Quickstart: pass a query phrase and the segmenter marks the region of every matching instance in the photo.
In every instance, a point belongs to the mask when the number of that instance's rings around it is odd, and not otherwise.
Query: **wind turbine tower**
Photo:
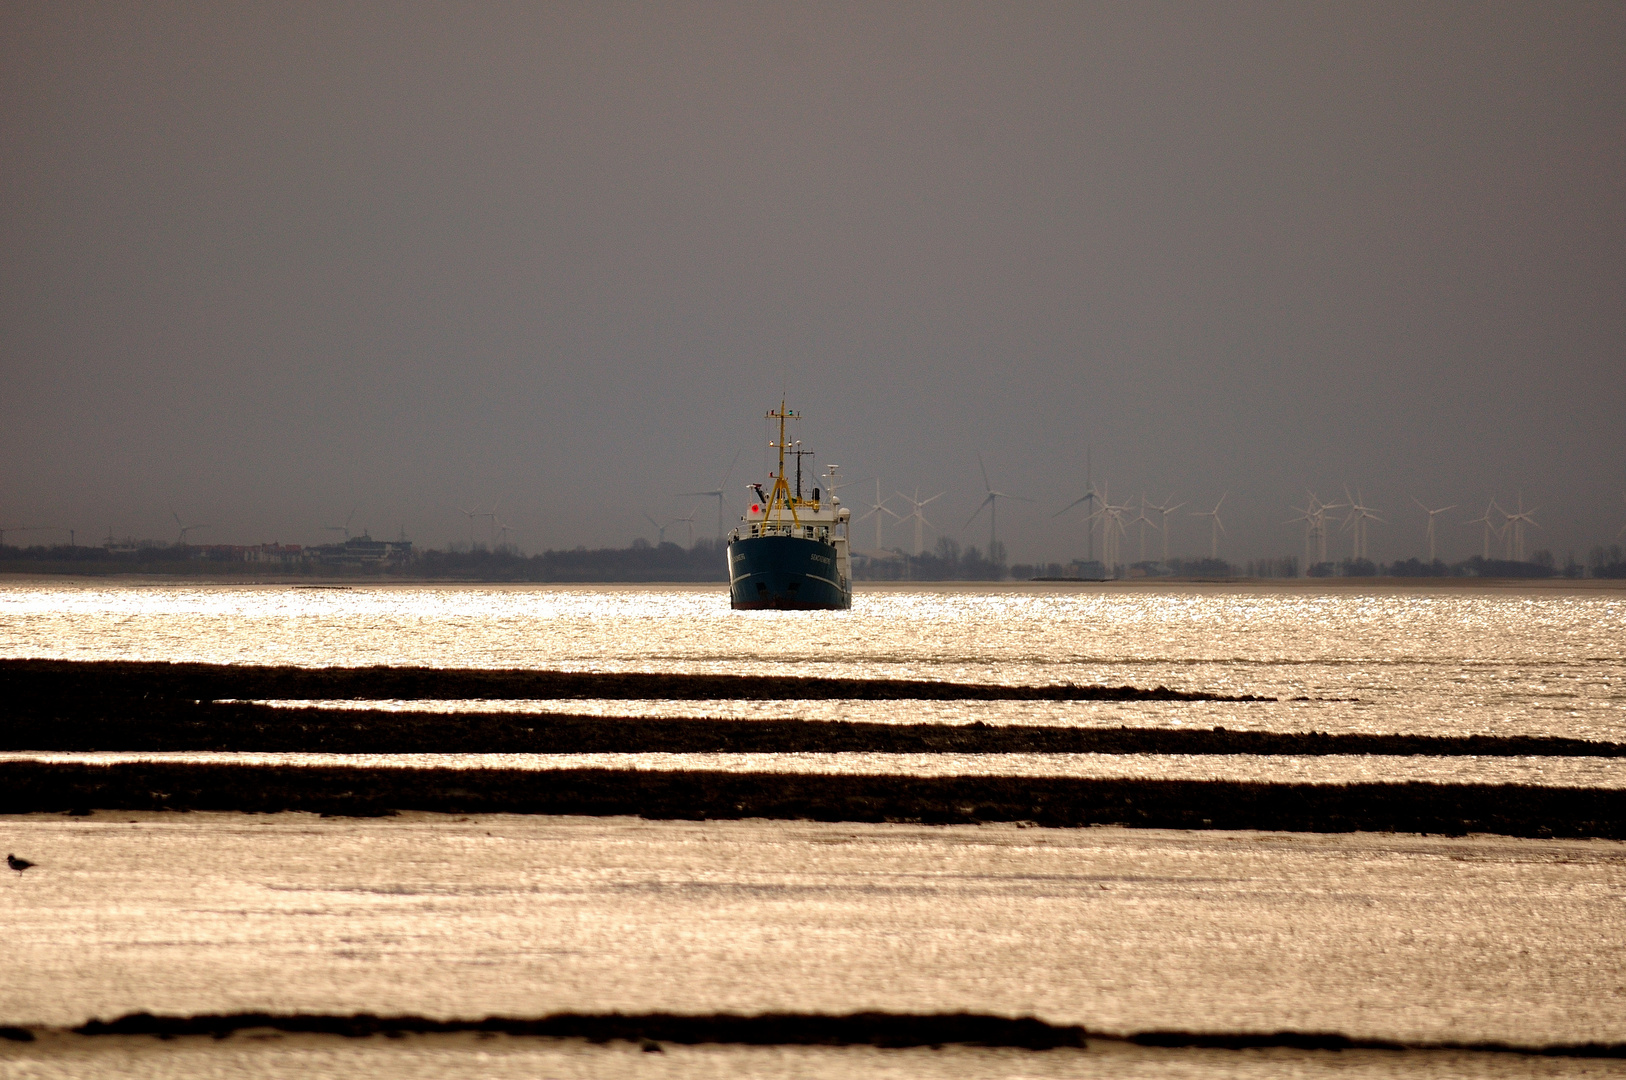
[[[1507,521],[1504,528],[1511,528],[1511,554],[1514,561],[1523,562],[1526,558],[1524,528],[1527,524],[1536,528],[1542,527],[1530,516],[1535,508],[1527,511],[1522,507],[1522,494],[1518,500],[1519,511],[1513,514],[1506,514]]]
[[[875,520],[876,536],[875,551],[880,553],[883,549],[883,531],[884,515],[889,515],[898,520],[904,520],[886,505],[887,500],[883,500],[880,493],[881,483],[879,476],[875,480],[876,487],[875,501],[869,505],[869,511],[855,520],[860,521],[873,516]]]
[[[1126,504],[1112,504],[1107,496],[1103,495],[1101,508],[1095,513],[1102,518],[1103,544],[1103,559],[1107,574],[1112,577],[1116,577],[1121,560],[1120,555],[1120,541],[1125,532],[1124,514],[1130,507]]]
[[[1363,560],[1368,558],[1366,526],[1368,521],[1385,522],[1377,514],[1374,509],[1363,505],[1361,500],[1350,496],[1346,487],[1346,496],[1349,500],[1350,515],[1346,519],[1344,527],[1353,531],[1353,560]]]
[[[943,491],[925,500],[918,498],[918,487],[913,497],[907,496],[897,492],[898,497],[911,504],[912,508],[911,513],[900,520],[912,520],[914,524],[914,555],[918,558],[923,552],[923,526],[931,524],[924,518],[923,507],[943,495]]]
[[[736,451],[723,480],[716,488],[705,491],[678,493],[678,497],[704,497],[717,499],[717,538],[720,543],[724,532],[725,499],[727,486],[742,451]]]
[[[1139,562],[1146,563],[1146,551],[1145,544],[1147,526],[1157,527],[1156,525],[1147,515],[1148,506],[1144,492],[1140,500],[1140,511],[1137,517],[1128,523],[1140,525],[1139,532]]]
[[[1506,525],[1499,527],[1494,524],[1491,518],[1492,511],[1502,512],[1493,499],[1488,504],[1486,511],[1482,517],[1462,523],[1468,525],[1483,524],[1485,529],[1483,541],[1483,559],[1488,561],[1491,557],[1491,539],[1493,535],[1500,537]]]
[[[469,548],[472,553],[474,549],[474,522],[476,518],[483,516],[477,505],[472,508],[458,510],[468,519],[469,529]],[[345,527],[348,540],[348,519]],[[326,526],[327,529],[333,529],[338,527],[332,526]]]
[[[1000,492],[992,489],[984,464],[979,453],[978,458],[980,468],[984,477],[986,497],[962,528],[968,527],[980,514],[984,506],[990,509],[990,536],[988,558],[993,559],[997,540],[997,503],[1001,498],[1032,502],[1031,498]]]
[[[1154,505],[1149,508],[1159,510],[1162,519],[1160,527],[1162,534],[1162,560],[1164,564],[1168,564],[1168,528],[1167,517],[1187,504],[1184,503],[1169,506],[1166,499],[1164,505]]]
[[[1437,561],[1436,544],[1436,515],[1455,508],[1456,504],[1437,509],[1429,509],[1413,496],[1413,501],[1428,515],[1427,532],[1428,551],[1430,564]]]
[[[1093,541],[1095,521],[1098,516],[1095,505],[1100,498],[1093,483],[1090,448],[1086,446],[1086,486],[1085,493],[1052,516],[1059,517],[1081,503],[1086,503],[1086,561],[1094,561]]]
[[[1217,560],[1218,540],[1221,534],[1225,532],[1219,513],[1220,507],[1229,492],[1225,492],[1212,510],[1208,511],[1194,511],[1191,516],[1207,516],[1211,518],[1211,559]]]

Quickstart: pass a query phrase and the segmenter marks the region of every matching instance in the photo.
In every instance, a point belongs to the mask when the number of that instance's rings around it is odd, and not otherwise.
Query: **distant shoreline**
[[[1351,577],[1178,577],[1168,576],[1101,580],[1079,579],[1034,579],[854,580],[855,592],[904,592],[921,588],[965,590],[1018,589],[1037,591],[1078,590],[1150,590],[1170,586],[1266,586],[1303,591],[1381,589],[1409,591],[1429,590],[1522,589],[1596,591],[1626,591],[1626,579],[1609,578],[1411,577],[1383,576]],[[657,587],[726,592],[726,582],[682,580],[519,580],[503,578],[421,576],[406,574],[308,575],[223,573],[219,574],[97,573],[0,570],[0,584],[100,583],[133,586],[164,586],[187,585],[304,587],[309,588],[371,586],[503,586],[533,588],[608,587]]]

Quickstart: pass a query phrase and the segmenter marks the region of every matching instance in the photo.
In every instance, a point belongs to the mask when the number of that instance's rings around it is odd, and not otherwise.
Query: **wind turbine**
[[[685,524],[688,529],[688,547],[693,548],[694,544],[694,519],[698,509],[691,509],[690,513],[684,517],[674,519],[671,524]]]
[[[1325,515],[1327,510],[1335,508],[1341,504],[1322,504],[1314,493],[1310,490],[1307,506],[1303,508],[1294,507],[1300,516],[1289,520],[1289,524],[1301,520],[1306,523],[1305,546],[1305,556],[1306,572],[1310,567],[1326,562],[1326,526]]]
[[[1057,518],[1082,503],[1090,504],[1086,507],[1086,561],[1094,561],[1093,545],[1094,523],[1097,515],[1095,505],[1096,501],[1100,498],[1093,483],[1090,448],[1086,446],[1086,489],[1084,494],[1051,516]]]
[[[1413,501],[1428,515],[1427,536],[1430,563],[1437,561],[1436,550],[1436,515],[1455,508],[1457,504],[1453,504],[1439,509],[1429,509],[1413,495]]]
[[[1140,512],[1136,518],[1131,520],[1128,524],[1140,524],[1139,537],[1139,562],[1146,563],[1145,538],[1145,531],[1147,526],[1156,527],[1156,523],[1152,522],[1146,513],[1148,506],[1144,492],[1142,493]]]
[[[1514,514],[1503,513],[1507,519],[1504,528],[1511,527],[1512,559],[1519,562],[1525,561],[1524,527],[1527,524],[1537,528],[1542,527],[1530,516],[1533,512],[1534,507],[1527,511],[1522,507],[1522,493],[1518,500],[1519,512]]]
[[[1212,510],[1192,512],[1191,516],[1208,516],[1212,519],[1211,536],[1211,559],[1217,560],[1217,549],[1219,536],[1225,531],[1219,515],[1220,506],[1229,494],[1225,492]]]
[[[923,507],[946,493],[941,492],[924,500],[918,498],[918,487],[913,497],[897,493],[898,497],[911,504],[912,512],[899,520],[912,520],[914,524],[914,555],[918,558],[923,552],[923,539],[922,526],[931,524],[924,518]]]
[[[491,514],[492,523],[497,536],[501,538],[496,548],[506,548],[508,544],[508,536],[513,531],[512,527],[497,518],[495,507]],[[402,533],[404,540],[404,527]]]
[[[1491,538],[1493,534],[1500,537],[1505,526],[1498,528],[1491,520],[1492,511],[1502,512],[1495,502],[1493,497],[1488,504],[1486,512],[1481,518],[1473,519],[1462,524],[1466,525],[1483,524],[1485,528],[1483,547],[1483,558],[1488,561],[1491,557]]]
[[[325,531],[342,531],[346,540],[350,539],[350,531],[349,527],[356,513],[359,509],[359,504],[357,504],[348,515],[343,525],[327,525],[323,527]]]
[[[672,525],[677,523],[677,519],[663,525],[657,521],[645,511],[644,516],[657,530],[657,546],[665,543],[664,537],[666,529]]]
[[[1167,517],[1187,504],[1184,503],[1168,506],[1165,499],[1165,505],[1153,505],[1149,509],[1157,509],[1160,513],[1162,521],[1160,527],[1162,534],[1162,560],[1165,565],[1168,561],[1168,538]]]
[[[199,523],[195,524],[184,524],[172,507],[172,516],[180,530],[176,546],[186,546],[186,540],[189,532],[212,527],[211,525]]]
[[[1002,498],[1033,502],[1031,498],[1004,493],[992,489],[984,464],[979,453],[978,458],[980,468],[984,477],[986,497],[962,528],[967,528],[980,514],[984,507],[990,508],[990,538],[988,556],[990,560],[995,559],[995,545],[997,541],[997,501]]]
[[[1349,500],[1350,515],[1346,519],[1344,528],[1353,530],[1353,559],[1358,560],[1367,559],[1368,555],[1366,539],[1366,523],[1370,520],[1385,523],[1383,519],[1377,515],[1374,509],[1363,505],[1359,499],[1350,496],[1346,485],[1346,496]]]
[[[484,515],[477,506],[467,509],[460,509],[460,512],[468,519],[469,527],[469,546],[471,553],[474,548],[474,523],[475,519]],[[348,532],[347,530],[348,522],[347,520],[346,531],[347,540],[348,538]],[[332,525],[326,528],[334,528]]]
[[[901,516],[890,510],[885,504],[888,500],[882,500],[880,493],[881,482],[878,476],[875,480],[876,487],[875,501],[869,505],[869,511],[855,520],[854,524],[873,516],[875,520],[876,536],[875,552],[880,553],[883,549],[883,541],[882,528],[884,520],[883,515],[890,515],[897,520],[904,520]]]
[[[710,490],[678,493],[678,497],[713,497],[717,499],[717,540],[721,541],[724,531],[725,500],[728,481],[731,477],[742,451],[736,451],[724,478],[716,488]]]
[[[1130,507],[1126,504],[1112,504],[1109,497],[1103,493],[1102,498],[1102,506],[1095,513],[1102,519],[1103,543],[1103,560],[1108,576],[1117,577],[1117,568],[1120,564],[1119,541],[1125,532],[1124,514]]]

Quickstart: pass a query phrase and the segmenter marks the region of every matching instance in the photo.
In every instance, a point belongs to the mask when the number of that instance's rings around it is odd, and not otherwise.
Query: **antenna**
[[[803,498],[802,477],[802,458],[814,456],[814,452],[800,449],[802,444],[800,440],[796,440],[793,444],[794,448],[787,451],[789,455],[796,457],[796,497],[799,501]]]

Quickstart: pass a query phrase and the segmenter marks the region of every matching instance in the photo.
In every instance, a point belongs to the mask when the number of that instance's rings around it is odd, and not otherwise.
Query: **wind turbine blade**
[[[977,455],[979,464],[985,483],[985,490],[992,491],[991,487],[983,460],[979,451]]]
[[[1228,495],[1228,491],[1223,493],[1220,500],[1216,503],[1215,510],[1216,514]]]
[[[719,489],[726,489],[729,480],[736,466],[742,450],[737,450],[732,460],[723,480],[719,486]]]
[[[982,502],[963,526],[962,530],[972,524],[980,514],[982,509],[986,507],[994,501],[994,497],[991,493]]]
[[[1052,517],[1060,516],[1076,506],[1091,499],[1093,495],[1093,492],[1080,497],[1061,510],[1054,513]]]

